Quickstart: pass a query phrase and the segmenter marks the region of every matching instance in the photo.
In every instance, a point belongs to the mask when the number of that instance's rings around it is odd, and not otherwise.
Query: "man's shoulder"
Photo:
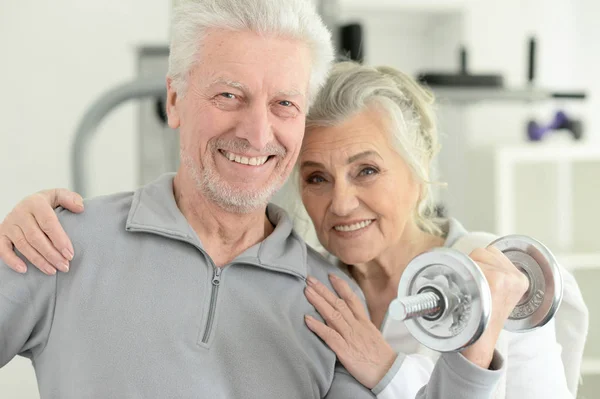
[[[329,271],[340,270],[334,264],[319,251],[318,251],[312,247],[307,243],[305,243],[307,250],[307,266],[309,273],[314,269]]]
[[[55,210],[60,223],[68,234],[90,232],[99,227],[125,223],[133,202],[134,192],[121,192],[117,193],[89,198],[84,200],[84,212],[77,214],[73,213],[64,208],[60,207]]]
[[[308,274],[315,277],[328,286],[328,288],[332,289],[328,276],[332,274],[345,280],[350,286],[354,292],[358,294],[361,299],[364,303],[364,297],[357,283],[336,264],[338,264],[337,259],[331,256],[331,260],[323,255],[320,251],[318,251],[307,244],[307,264]]]

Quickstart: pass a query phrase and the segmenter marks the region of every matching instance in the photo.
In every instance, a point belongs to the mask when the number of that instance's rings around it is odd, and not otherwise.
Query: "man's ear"
[[[178,95],[172,84],[173,83],[171,78],[167,78],[166,82],[167,86],[166,110],[167,116],[167,121],[170,128],[175,129],[179,128],[180,124],[180,118],[179,111],[177,105]]]

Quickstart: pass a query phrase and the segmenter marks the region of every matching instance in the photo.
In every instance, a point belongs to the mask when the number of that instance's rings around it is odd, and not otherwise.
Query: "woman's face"
[[[403,234],[416,227],[413,220],[414,210],[418,200],[420,188],[407,164],[394,149],[387,127],[387,119],[384,112],[370,107],[334,127],[324,127],[309,129],[305,135],[299,158],[302,200],[315,227],[319,240],[326,249],[347,264],[357,264],[366,262],[378,257],[388,249],[398,244]]]

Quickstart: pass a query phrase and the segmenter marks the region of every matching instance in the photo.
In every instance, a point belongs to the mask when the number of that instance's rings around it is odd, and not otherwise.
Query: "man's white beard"
[[[235,189],[220,177],[212,167],[206,168],[202,172],[199,172],[192,158],[182,152],[181,155],[181,161],[185,166],[196,185],[198,190],[209,200],[228,212],[240,214],[245,214],[253,212],[265,207],[273,196],[281,187],[285,180],[285,176],[281,176],[266,187],[252,191]]]

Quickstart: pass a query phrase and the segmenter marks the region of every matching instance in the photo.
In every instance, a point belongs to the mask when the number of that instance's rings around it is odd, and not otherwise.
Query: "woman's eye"
[[[234,94],[225,92],[226,93],[222,93],[219,95],[228,99],[234,99],[237,97]]]
[[[285,101],[280,101],[279,104],[285,107],[291,107],[293,105],[292,102],[284,100]]]
[[[317,184],[325,182],[325,180],[322,176],[318,175],[314,175],[307,178],[306,181],[309,184]]]
[[[372,167],[366,167],[361,170],[359,174],[361,176],[365,176],[374,175],[378,173],[378,170]]]

